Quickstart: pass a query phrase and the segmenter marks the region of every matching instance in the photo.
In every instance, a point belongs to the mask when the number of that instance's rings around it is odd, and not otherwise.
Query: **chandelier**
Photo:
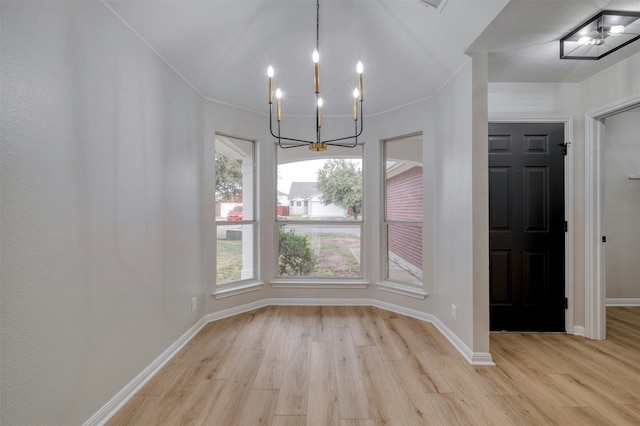
[[[357,86],[353,92],[353,118],[355,125],[355,129],[353,134],[348,136],[323,141],[321,137],[323,100],[320,93],[319,70],[319,31],[320,11],[319,0],[316,0],[316,48],[312,54],[312,58],[314,65],[314,86],[316,102],[315,103],[316,117],[315,121],[316,133],[315,140],[308,140],[285,137],[281,135],[282,101],[282,93],[279,88],[275,90],[276,104],[277,133],[274,133],[273,118],[273,84],[274,70],[271,65],[268,67],[269,103],[270,132],[273,137],[277,138],[279,147],[284,149],[304,146],[308,146],[311,151],[325,151],[329,145],[353,148],[357,145],[357,139],[361,134],[363,130],[363,115],[362,111],[363,99],[362,75],[363,71],[363,66],[360,60],[357,64],[356,69],[358,75]],[[353,139],[353,141],[347,144],[346,141]],[[358,130],[358,121],[360,125]]]

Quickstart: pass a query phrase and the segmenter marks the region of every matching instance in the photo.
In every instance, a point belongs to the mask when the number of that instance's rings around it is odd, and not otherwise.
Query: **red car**
[[[243,219],[242,214],[242,205],[241,205],[234,207],[227,215],[227,220],[230,221],[240,221]]]

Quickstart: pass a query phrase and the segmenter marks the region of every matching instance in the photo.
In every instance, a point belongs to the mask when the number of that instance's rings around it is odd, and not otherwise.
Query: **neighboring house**
[[[278,190],[277,193],[277,205],[288,206],[289,204],[289,195],[283,192]]]
[[[288,200],[290,209],[289,214],[295,216],[305,215],[306,216],[319,218],[322,217],[344,217],[348,214],[345,209],[334,204],[325,205],[323,201],[321,192],[317,189],[316,182],[292,182],[288,196]]]
[[[413,165],[405,163],[394,163],[387,168],[387,178],[386,182],[388,214],[395,219],[406,220],[422,220],[423,214],[423,193],[422,188],[423,170],[422,166]],[[388,240],[389,258],[401,267],[417,277],[422,279],[422,228],[404,226],[396,228],[395,232],[389,233]]]
[[[278,190],[277,193],[277,212],[276,212],[278,216],[288,216],[290,215],[290,211],[288,198],[288,194]]]

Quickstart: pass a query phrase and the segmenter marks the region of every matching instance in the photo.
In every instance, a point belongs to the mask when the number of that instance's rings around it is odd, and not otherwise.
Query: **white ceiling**
[[[597,61],[559,59],[559,39],[602,10],[640,11],[640,0],[512,0],[484,32],[470,47],[470,51],[489,51],[489,80],[495,82],[579,82],[625,58],[640,52],[640,41],[635,42]]]
[[[601,9],[640,10],[639,0],[448,0],[441,12],[425,6],[418,0],[320,0],[320,79],[325,115],[350,115],[352,110],[352,91],[356,84],[355,64],[360,59],[364,64],[365,115],[376,114],[433,96],[468,59],[467,51],[488,51],[490,81],[579,81],[640,50],[640,40],[599,61],[571,61],[558,59],[558,39]],[[104,0],[105,4],[134,30],[139,36],[200,93],[207,98],[260,113],[268,113],[266,68],[271,63],[276,71],[275,84],[283,89],[283,115],[307,115],[312,113],[314,100],[312,52],[315,47],[316,5],[314,0],[143,0]]]

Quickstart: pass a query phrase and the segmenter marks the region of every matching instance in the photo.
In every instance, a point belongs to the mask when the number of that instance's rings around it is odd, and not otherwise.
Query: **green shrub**
[[[311,273],[315,269],[316,261],[315,257],[313,253],[307,236],[295,234],[294,230],[285,231],[281,228],[279,234],[280,241],[279,248],[279,269],[280,275],[303,275]]]

